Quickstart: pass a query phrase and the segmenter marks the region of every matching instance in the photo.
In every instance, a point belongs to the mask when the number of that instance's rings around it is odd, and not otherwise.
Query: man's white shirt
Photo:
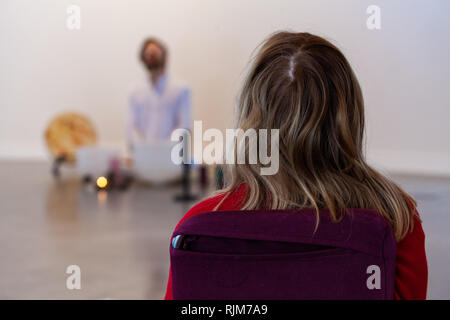
[[[191,93],[189,88],[185,85],[172,79],[166,75],[162,75],[154,85],[150,80],[143,85],[133,91],[129,99],[129,105],[130,111],[127,132],[128,143],[132,145],[138,142],[149,142],[154,141],[169,140],[171,134],[175,129],[180,128],[190,129],[191,123]]]

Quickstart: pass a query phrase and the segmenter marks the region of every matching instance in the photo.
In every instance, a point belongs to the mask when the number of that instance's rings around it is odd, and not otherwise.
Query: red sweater
[[[420,220],[416,218],[413,231],[411,232],[397,244],[396,261],[395,289],[394,298],[398,300],[405,299],[417,299],[422,300],[426,299],[428,271],[425,250],[425,237]],[[185,220],[195,215],[200,213],[213,211],[226,194],[222,194],[214,196],[202,201],[191,208],[180,221],[175,229]],[[245,193],[245,188],[240,187],[228,196],[222,203],[218,210],[222,211],[231,210],[240,210],[241,201]],[[172,300],[172,286],[171,273],[169,269],[169,275],[165,299]]]

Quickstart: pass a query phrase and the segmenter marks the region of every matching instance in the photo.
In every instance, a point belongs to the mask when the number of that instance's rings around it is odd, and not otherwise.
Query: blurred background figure
[[[178,128],[190,129],[191,120],[191,96],[190,89],[185,85],[169,76],[166,71],[166,67],[168,54],[167,49],[160,41],[154,38],[149,38],[143,42],[140,54],[140,58],[143,64],[148,71],[148,79],[144,84],[132,92],[129,103],[130,112],[127,136],[128,141],[128,145],[132,150],[137,143],[142,143],[169,140],[172,131]]]

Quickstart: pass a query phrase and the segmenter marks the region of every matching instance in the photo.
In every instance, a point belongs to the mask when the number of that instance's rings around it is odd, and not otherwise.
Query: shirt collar
[[[166,73],[164,73],[164,74],[160,76],[155,84],[154,85],[152,81],[150,77],[149,80],[151,86],[157,93],[162,94],[166,86],[168,79],[168,77]]]

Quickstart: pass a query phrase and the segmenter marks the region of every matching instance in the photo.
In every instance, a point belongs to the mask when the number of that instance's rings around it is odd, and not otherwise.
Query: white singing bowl
[[[178,165],[172,162],[171,156],[172,148],[176,143],[168,141],[170,142],[157,142],[137,144],[134,147],[133,158],[134,162],[133,169],[135,175],[138,179],[154,183],[160,183],[173,181],[181,177],[182,171],[181,165]]]
[[[96,177],[105,175],[109,171],[111,162],[115,158],[120,159],[121,152],[119,148],[110,147],[88,146],[84,146],[78,148],[76,152],[76,165],[78,174],[84,176],[89,175],[95,178]]]

